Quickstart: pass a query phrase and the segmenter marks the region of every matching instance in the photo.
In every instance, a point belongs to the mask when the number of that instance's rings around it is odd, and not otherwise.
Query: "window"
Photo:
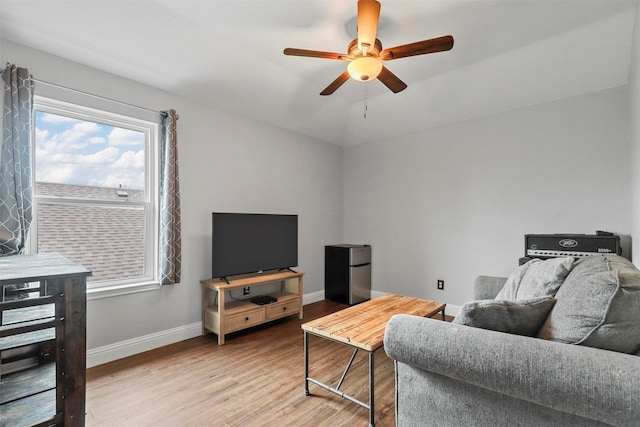
[[[110,295],[157,287],[157,243],[158,239],[156,155],[158,123],[36,96],[35,102],[34,191],[34,219],[31,231],[30,250],[38,253],[57,252],[91,270],[93,274],[88,280],[88,293],[96,295]]]

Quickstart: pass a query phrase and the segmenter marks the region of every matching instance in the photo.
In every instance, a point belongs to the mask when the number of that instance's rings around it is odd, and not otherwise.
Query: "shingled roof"
[[[127,201],[144,201],[144,192],[140,190],[35,182],[36,195],[99,200],[117,200],[123,203],[113,206],[102,206],[87,204],[71,206],[53,203],[39,203],[37,212],[38,230],[38,253],[56,252],[81,265],[94,272],[88,281],[95,281],[130,278],[142,275],[144,266],[144,210],[136,206],[127,206]]]

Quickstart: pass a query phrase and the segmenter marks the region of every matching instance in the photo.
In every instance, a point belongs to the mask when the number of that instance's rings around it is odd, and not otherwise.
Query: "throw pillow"
[[[554,297],[544,296],[527,300],[516,301],[494,300],[482,300],[470,302],[463,305],[459,313],[452,323],[520,335],[533,336],[537,333],[555,302]]]
[[[497,300],[508,300],[512,301],[525,300],[542,296],[554,296],[564,281],[573,266],[574,258],[570,257],[564,258],[554,258],[545,260],[533,259],[516,269],[509,277],[503,288],[496,297]]]
[[[557,302],[537,335],[541,338],[566,343],[582,345],[627,353],[635,353],[640,345],[640,273],[630,261],[616,255],[587,257],[579,261],[556,295]]]
[[[541,259],[533,259],[521,265],[512,272],[508,277],[502,289],[498,293],[495,298],[497,300],[504,300],[515,301],[517,297],[517,293],[519,286],[530,266],[534,263],[541,262]]]

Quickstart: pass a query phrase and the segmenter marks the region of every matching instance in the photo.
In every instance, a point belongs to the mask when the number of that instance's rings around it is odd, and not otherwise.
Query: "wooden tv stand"
[[[232,277],[226,282],[220,279],[212,279],[202,280],[202,313],[203,335],[206,335],[209,331],[218,335],[218,345],[223,345],[225,334],[241,330],[284,317],[298,314],[299,319],[303,319],[303,272],[283,271],[274,271],[258,274]],[[277,298],[277,302],[261,305],[254,304],[248,300],[239,300],[225,301],[225,291],[254,286],[270,284],[280,281],[280,291],[269,294]],[[215,292],[215,304],[210,305],[211,292]]]

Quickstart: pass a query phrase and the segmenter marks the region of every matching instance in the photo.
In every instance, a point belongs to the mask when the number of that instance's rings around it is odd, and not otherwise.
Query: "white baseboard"
[[[325,299],[325,295],[324,291],[317,291],[312,293],[303,295],[303,305],[306,305],[324,300]]]
[[[87,350],[87,368],[106,363],[171,344],[199,336],[202,334],[202,322],[196,322],[191,324],[127,340]],[[312,293],[303,295],[303,305],[324,300],[324,291],[318,291]]]
[[[191,324],[115,343],[87,350],[87,368],[96,366],[157,348],[200,336],[202,333],[202,322],[196,322]],[[319,301],[324,300],[324,291],[318,291],[303,295],[303,305],[307,305]],[[455,316],[459,312],[460,306],[452,305],[448,304],[444,312],[450,316]],[[371,294],[372,298],[377,298],[387,293],[373,290]]]
[[[461,306],[451,304],[447,304],[445,309],[445,313],[448,317],[449,316],[455,317],[459,312],[461,308]]]
[[[371,299],[375,299],[383,296],[389,294],[388,292],[384,292],[373,290],[371,290]]]
[[[196,322],[191,324],[127,340],[87,350],[87,368],[95,366],[137,354],[164,346],[199,336],[202,334],[202,322]]]

